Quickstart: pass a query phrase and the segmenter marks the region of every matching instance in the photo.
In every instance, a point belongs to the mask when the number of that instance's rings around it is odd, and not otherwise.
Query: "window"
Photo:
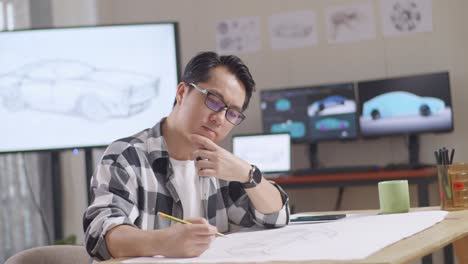
[[[0,31],[9,30],[14,30],[15,28],[15,10],[14,3],[11,1],[4,1],[0,0]]]
[[[5,16],[4,13],[5,15],[4,8],[4,4],[1,0],[0,2],[0,31],[6,30],[5,29],[5,25],[4,20]]]
[[[6,5],[6,21],[7,21],[6,25],[6,29],[9,30],[13,30],[15,29],[15,25],[14,12],[15,12],[13,3],[11,2],[7,2]]]

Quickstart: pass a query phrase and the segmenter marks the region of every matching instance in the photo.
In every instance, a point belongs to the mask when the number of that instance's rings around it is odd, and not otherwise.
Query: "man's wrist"
[[[161,255],[166,256],[171,254],[172,247],[171,247],[170,243],[167,243],[171,237],[171,230],[168,229],[170,228],[162,228],[164,229],[154,230],[148,230],[149,240],[151,241],[150,245],[152,252],[153,256],[156,255]],[[154,245],[160,245],[155,247]]]
[[[249,179],[248,182],[244,183],[242,183],[242,185],[244,188],[245,189],[253,188],[260,184],[260,183],[262,179],[263,178],[260,170],[254,165],[250,165],[251,167],[248,174]]]
[[[242,179],[238,181],[242,184],[248,183],[250,181],[250,177],[249,174],[251,169],[251,165],[248,163],[246,163],[242,170],[243,172],[239,174],[242,176]]]

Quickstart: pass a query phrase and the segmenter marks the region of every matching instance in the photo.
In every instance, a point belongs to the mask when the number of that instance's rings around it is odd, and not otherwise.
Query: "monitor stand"
[[[419,136],[415,134],[409,134],[407,135],[408,139],[407,149],[408,153],[408,160],[406,163],[396,164],[389,164],[384,168],[391,170],[399,169],[403,170],[412,169],[419,169],[428,166],[432,166],[428,164],[421,164],[419,158],[419,151],[420,153],[419,144]]]
[[[311,169],[315,169],[319,168],[318,148],[318,147],[317,143],[309,143],[309,155],[310,167]],[[337,211],[341,209],[342,201],[343,200],[344,186],[338,186],[338,191],[337,198],[336,198],[334,210]]]
[[[310,165],[309,163],[310,168],[318,168],[319,166],[318,151],[318,147],[317,143],[309,143],[309,159]]]
[[[408,162],[411,167],[416,168],[419,164],[419,136],[415,134],[409,134],[408,137]]]

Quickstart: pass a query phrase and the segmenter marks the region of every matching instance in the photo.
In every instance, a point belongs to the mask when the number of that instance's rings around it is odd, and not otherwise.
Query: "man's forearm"
[[[105,238],[108,249],[113,258],[125,257],[148,256],[163,255],[164,253],[165,230],[144,230],[128,225],[119,225],[108,231]]]
[[[269,214],[277,212],[282,208],[283,204],[280,192],[277,188],[265,179],[262,179],[261,183],[254,188],[245,189],[256,210],[264,214]]]

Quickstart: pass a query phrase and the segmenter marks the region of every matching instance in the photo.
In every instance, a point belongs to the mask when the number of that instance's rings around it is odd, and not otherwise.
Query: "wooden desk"
[[[409,170],[385,170],[365,172],[357,172],[315,175],[305,176],[292,176],[274,179],[275,182],[281,185],[284,189],[291,188],[327,187],[338,187],[355,186],[372,185],[377,186],[378,181],[389,180],[395,180],[404,179],[408,180],[409,184],[416,184],[417,186],[418,207],[425,207],[429,206],[429,184],[437,182],[437,169],[435,168],[428,168]],[[453,264],[453,250],[451,245],[444,248],[444,258],[446,264]],[[432,264],[432,256],[429,255],[423,258],[423,264]],[[337,200],[341,201],[341,195]]]
[[[425,230],[391,245],[377,252],[362,260],[344,261],[333,261],[287,262],[290,263],[308,263],[312,264],[319,263],[338,263],[361,264],[379,263],[382,264],[395,264],[406,263],[417,260],[447,245],[468,235],[468,210],[460,211],[450,212],[446,218],[441,222]],[[412,209],[412,211],[429,210],[437,210],[439,207],[428,207],[424,208]],[[367,210],[365,211],[352,211],[352,213],[376,213],[376,210]],[[102,262],[108,264],[119,263],[119,259]],[[285,262],[273,262],[276,264]],[[329,212],[332,213],[343,213],[341,212]],[[155,259],[154,263],[158,263]]]
[[[468,210],[450,212],[443,221],[423,231],[400,241],[381,250],[363,260],[355,261],[347,261],[343,263],[378,263],[387,264],[408,263],[419,259],[458,240],[461,241],[466,241],[468,234]],[[440,207],[428,207],[424,208],[413,209],[412,211],[427,210],[438,210]],[[321,262],[309,262],[312,263],[342,263],[337,261],[329,262]]]

